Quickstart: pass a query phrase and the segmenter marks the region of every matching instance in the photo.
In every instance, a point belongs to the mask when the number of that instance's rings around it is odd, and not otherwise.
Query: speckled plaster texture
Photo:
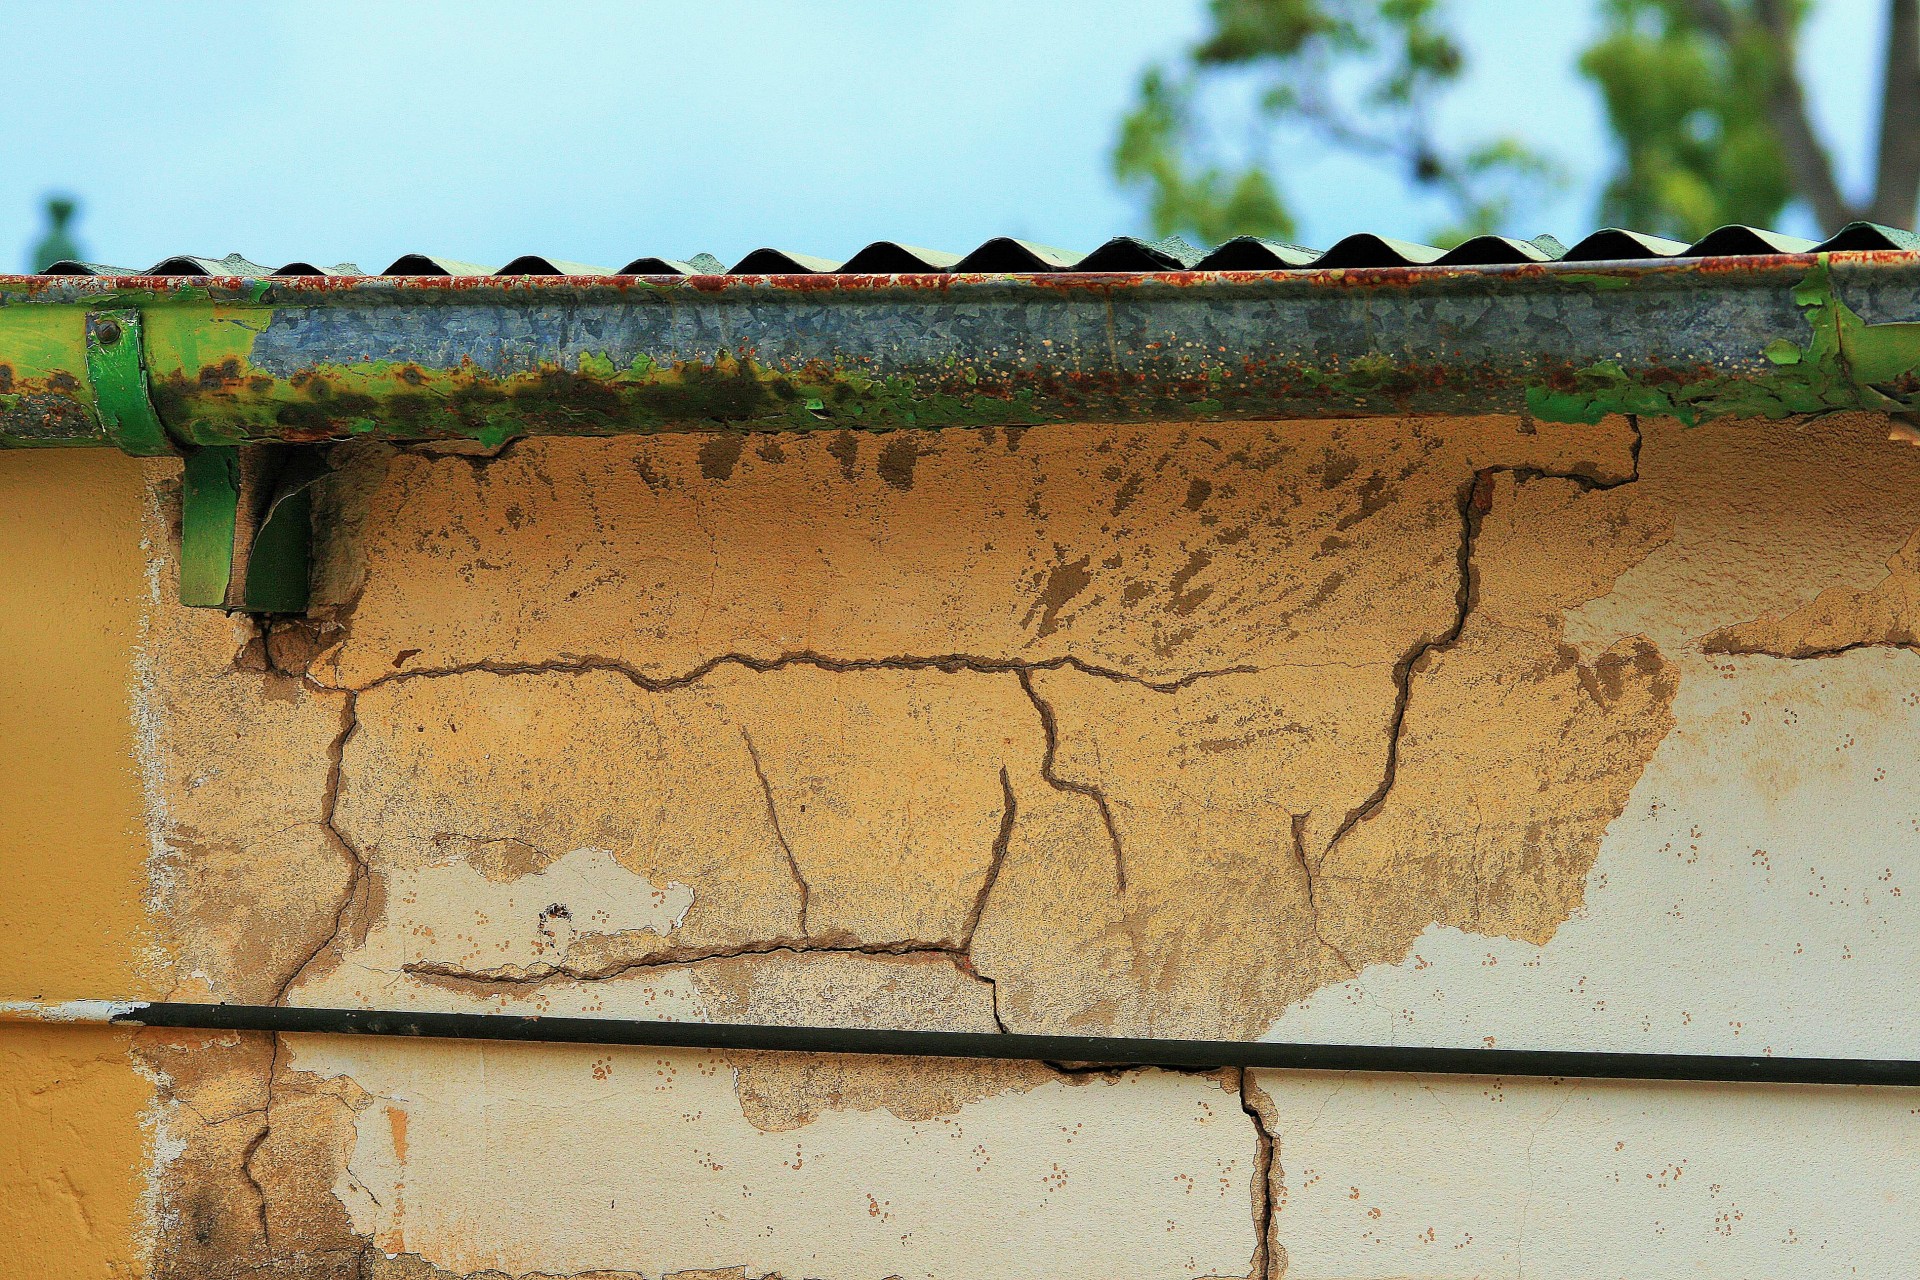
[[[150,603],[143,715],[156,925],[180,998],[912,1028],[1910,1056],[1920,922],[1904,879],[1920,829],[1910,757],[1920,455],[1888,445],[1884,418],[1698,427],[1614,417],[1589,428],[1495,418],[522,441],[495,455],[348,445],[321,499],[320,605],[311,621],[259,624]],[[1913,1256],[1914,1103],[1893,1092],[1431,1080],[252,1036],[146,1046],[167,1115],[151,1263],[156,1276],[1068,1277],[1602,1275],[1640,1270],[1838,1275]]]

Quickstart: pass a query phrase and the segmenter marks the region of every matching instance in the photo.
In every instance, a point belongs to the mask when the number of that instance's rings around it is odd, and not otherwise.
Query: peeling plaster
[[[270,993],[294,1003],[879,1026],[1794,1052],[1869,1052],[1919,1013],[1852,972],[1903,972],[1919,929],[1886,851],[1911,842],[1892,745],[1912,735],[1898,703],[1911,654],[1888,647],[1809,662],[1711,653],[1719,629],[1828,624],[1794,612],[1834,586],[1854,619],[1886,616],[1920,517],[1913,463],[1886,457],[1882,418],[1757,427],[1781,463],[1755,469],[1749,425],[1677,429],[1615,418],[1587,428],[1484,419],[938,433],[924,437],[908,488],[823,436],[734,451],[724,476],[707,473],[698,439],[526,442],[487,458],[352,447],[320,573],[321,617],[298,638],[153,610],[151,801],[168,854],[154,865],[182,989]],[[297,1036],[232,1068],[258,1095],[257,1116],[220,1133],[187,1127],[164,1194],[228,1186],[264,1252],[407,1279],[476,1270],[914,1274],[1389,1275],[1453,1266],[1426,1241],[1367,1237],[1368,1222],[1421,1216],[1434,1138],[1396,1130],[1401,1094],[1353,1081],[1349,1136],[1323,1151],[1314,1127],[1350,1104],[1290,1077],[878,1059],[340,1042]],[[1502,1155],[1485,1175],[1475,1259],[1590,1275],[1574,1235],[1534,1213],[1529,1165]],[[1357,1152],[1394,1182],[1377,1218],[1347,1225],[1315,1176]],[[1717,1102],[1675,1120],[1673,1144],[1723,1144]],[[199,741],[181,728],[226,717],[253,755]],[[1853,797],[1846,850],[1821,836],[1836,794]],[[230,900],[247,874],[246,933],[198,905]],[[1819,1219],[1795,1184],[1780,1221]],[[300,946],[242,955],[257,932]],[[1777,996],[1755,1013],[1753,973]]]
[[[1037,1257],[1057,1276],[1244,1274],[1253,1243],[1246,1196],[1258,1153],[1235,1096],[1210,1077],[1151,1071],[1053,1081],[1030,1091],[981,1099],[937,1120],[906,1122],[880,1112],[829,1112],[795,1132],[769,1133],[748,1125],[721,1055],[505,1046],[350,1044],[292,1037],[300,1070],[349,1075],[375,1099],[361,1115],[350,1163],[354,1173],[334,1188],[359,1230],[387,1252],[413,1251],[456,1273],[490,1266],[507,1272],[630,1269],[650,1275],[691,1267],[745,1266],[750,1274],[1026,1276]],[[405,1148],[396,1145],[386,1107],[406,1112]]]

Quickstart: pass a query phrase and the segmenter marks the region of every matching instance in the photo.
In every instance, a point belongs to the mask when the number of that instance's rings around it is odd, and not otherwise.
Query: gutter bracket
[[[311,485],[327,471],[319,448],[277,444],[253,446],[183,444],[168,432],[151,399],[145,362],[142,317],[136,308],[92,310],[86,316],[85,358],[102,432],[120,450],[135,457],[184,456],[179,588],[182,605],[281,614],[299,614],[307,608],[311,554]]]
[[[206,445],[188,454],[183,467],[180,598],[182,605],[264,614],[301,614],[308,606],[310,589],[312,486],[329,471],[318,446],[264,445]]]
[[[181,540],[179,555],[179,596],[181,605],[192,607],[225,608],[231,581],[239,500],[239,450],[232,446],[206,446],[187,455],[183,466]]]
[[[132,309],[90,311],[86,316],[85,361],[96,402],[97,415],[105,436],[125,453],[138,457],[171,456],[181,451],[168,434],[150,398],[143,353],[143,335],[140,311]]]

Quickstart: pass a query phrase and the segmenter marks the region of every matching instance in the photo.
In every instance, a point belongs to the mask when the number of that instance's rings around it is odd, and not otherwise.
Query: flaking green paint
[[[1551,421],[1593,423],[1614,412],[1670,416],[1690,425],[1709,418],[1728,416],[1777,418],[1850,409],[1904,411],[1920,405],[1920,398],[1886,386],[1920,369],[1920,323],[1868,324],[1835,293],[1827,256],[1823,254],[1814,269],[1791,290],[1812,332],[1804,343],[1778,336],[1765,344],[1758,353],[1771,367],[1752,377],[1719,376],[1689,381],[1630,375],[1614,361],[1600,362],[1576,372],[1572,389],[1538,386],[1527,389],[1528,407],[1536,417]]]

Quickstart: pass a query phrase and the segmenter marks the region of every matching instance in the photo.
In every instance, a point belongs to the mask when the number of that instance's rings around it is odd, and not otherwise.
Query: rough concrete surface
[[[515,442],[495,457],[346,446],[321,501],[321,604],[310,621],[256,624],[150,602],[143,715],[156,926],[180,998],[926,1028],[1771,1052],[1905,1052],[1919,930],[1901,863],[1920,831],[1901,743],[1913,717],[1909,543],[1920,530],[1920,458],[1887,446],[1885,420],[1859,415],[1806,423],[1540,425],[1508,418]],[[1840,1274],[1918,1246],[1893,1153],[1911,1149],[1911,1103],[1891,1092],[1371,1080],[876,1059],[413,1043],[295,1036],[166,1041],[144,1049],[162,1096],[164,1160],[154,1160],[156,1276],[1082,1276],[1627,1274],[1651,1259],[1716,1274]],[[1607,1190],[1679,1166],[1659,1189]]]

